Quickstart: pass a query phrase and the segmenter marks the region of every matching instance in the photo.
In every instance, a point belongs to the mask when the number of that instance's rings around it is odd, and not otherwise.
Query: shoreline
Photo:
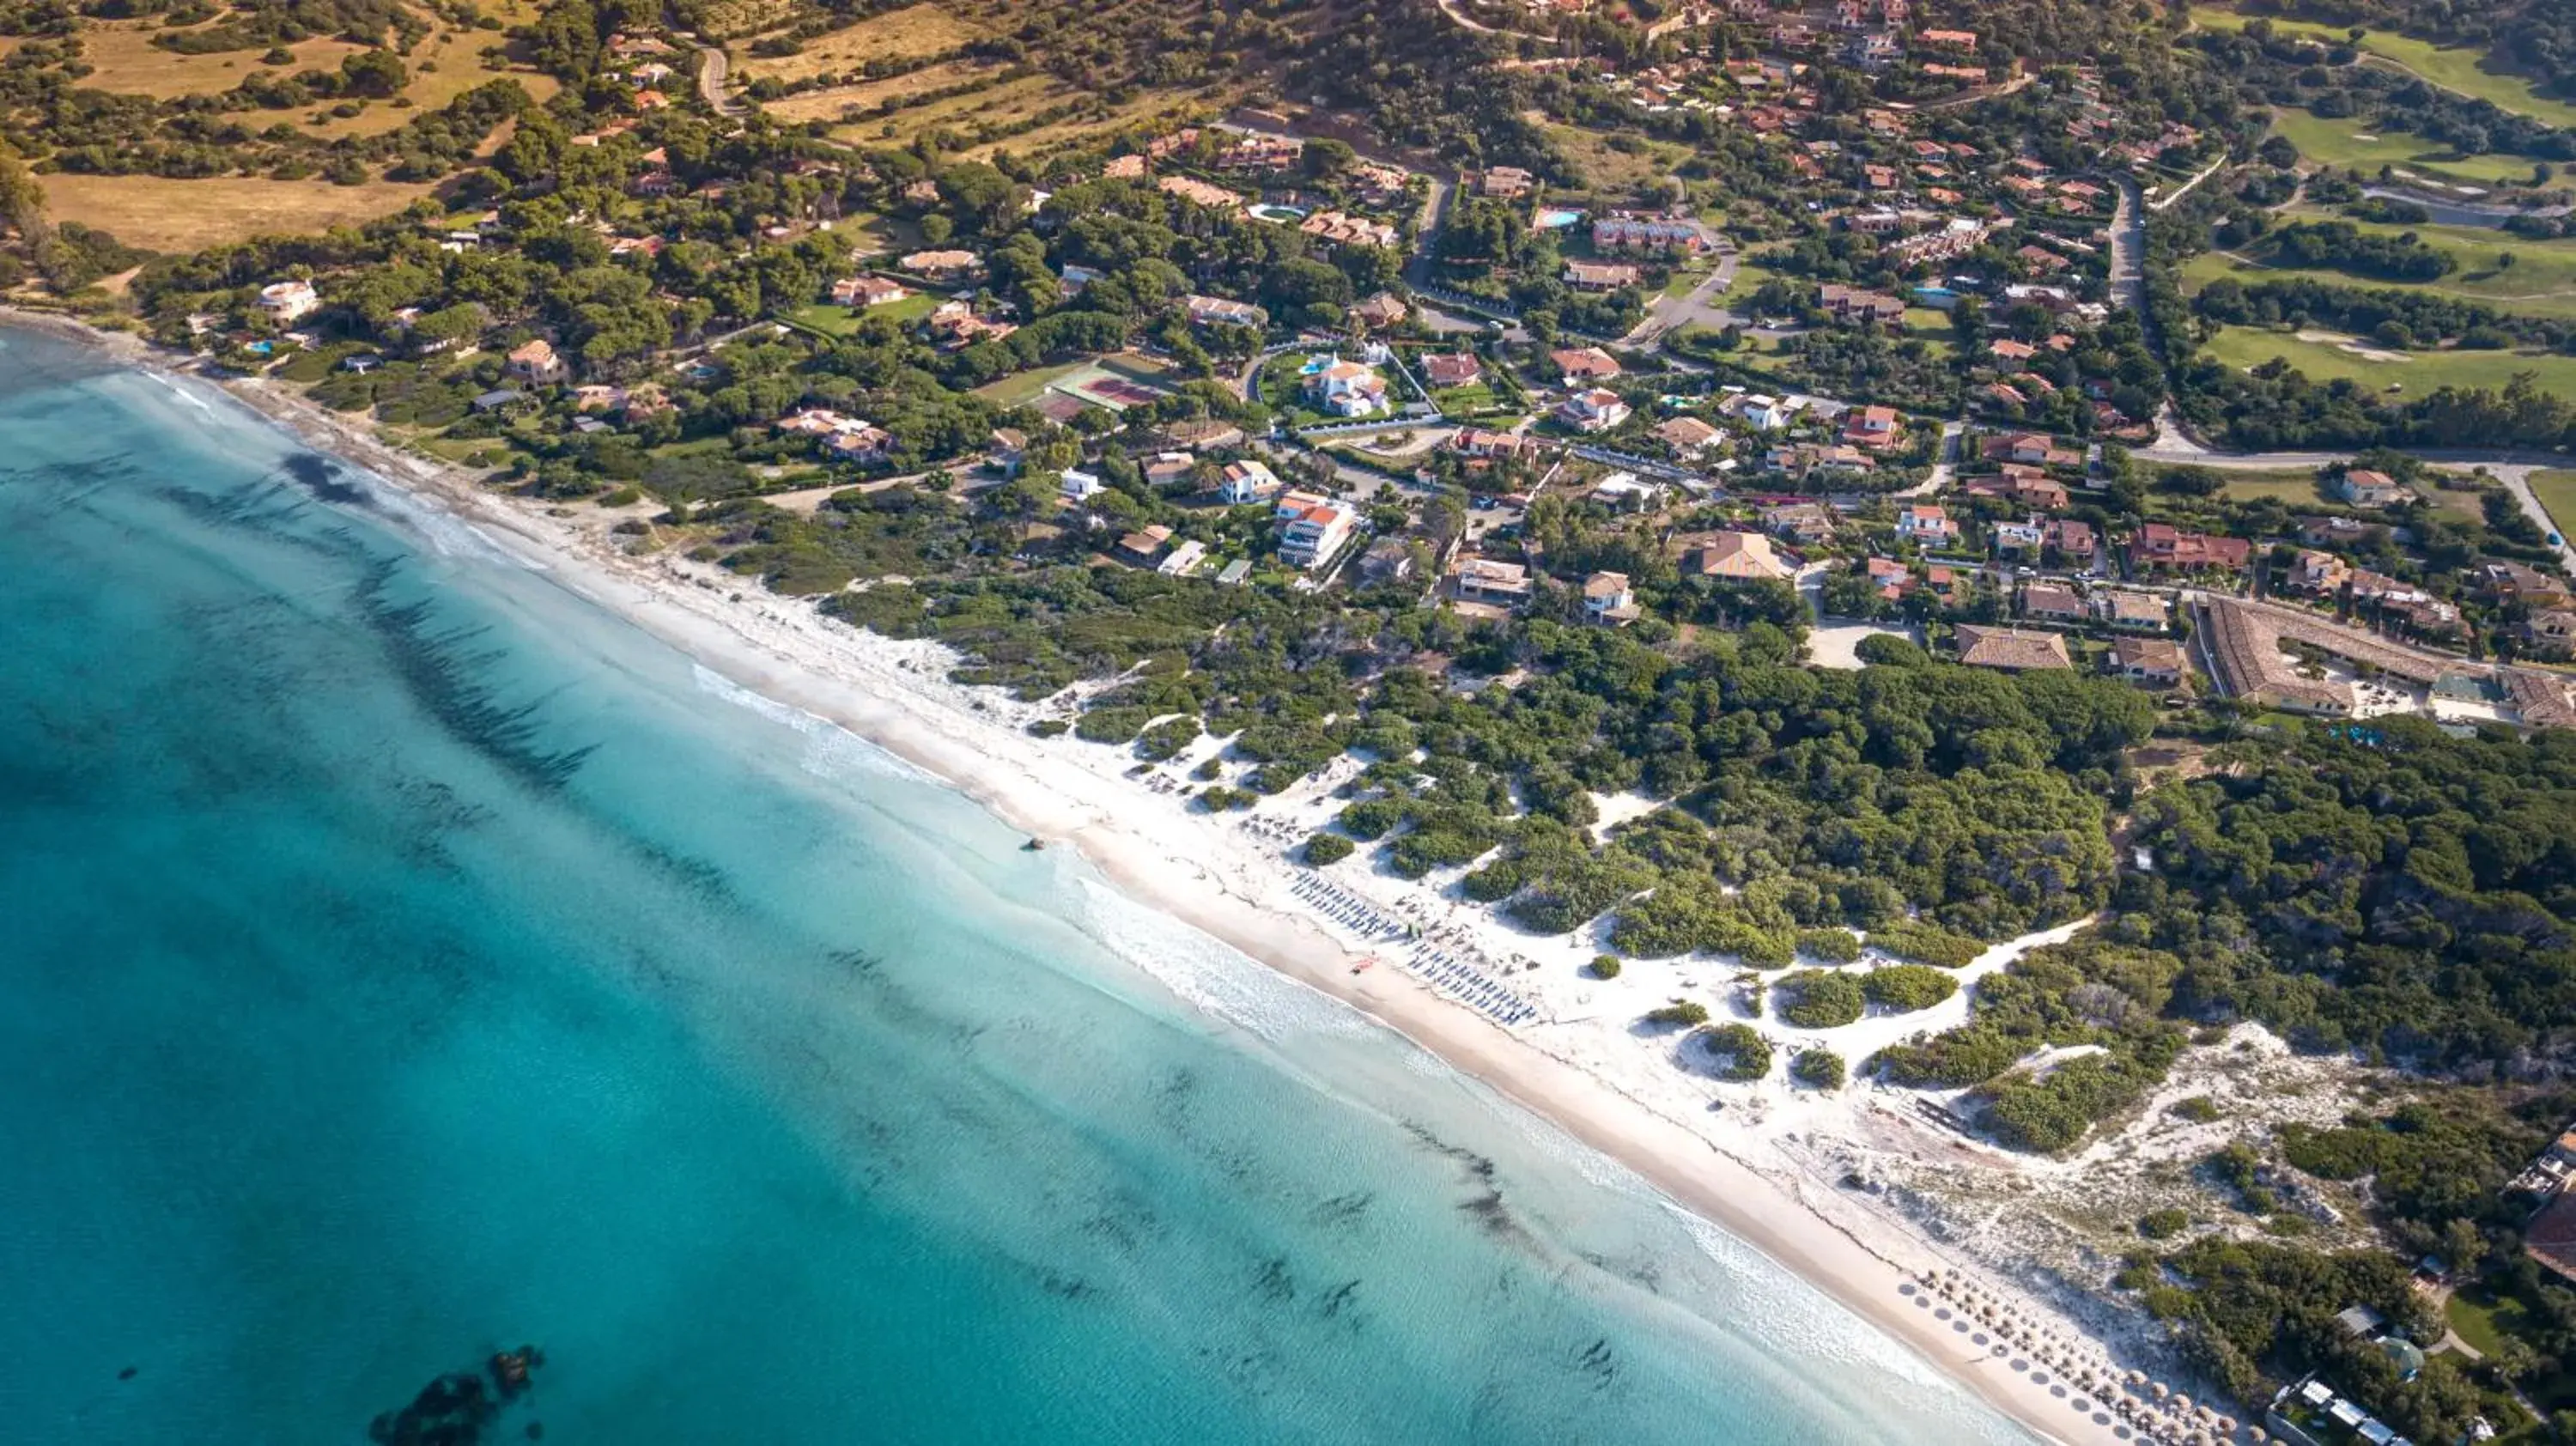
[[[69,318],[0,308],[0,322],[90,344],[115,361],[211,382],[313,448],[358,466],[468,524],[564,589],[609,610],[726,679],[857,734],[954,788],[1015,829],[1073,848],[1119,891],[1360,1012],[1582,1144],[1622,1164],[1678,1206],[1743,1241],[1890,1336],[1967,1392],[2045,1441],[2153,1439],[2069,1408],[2067,1384],[1972,1340],[1965,1320],[1940,1319],[1912,1283],[1939,1269],[1963,1271],[2075,1342],[2085,1333],[1999,1274],[1938,1246],[1918,1227],[1836,1185],[1780,1147],[1758,1103],[1749,1124],[1689,1124],[1671,1101],[1652,1100],[1575,1055],[1506,1029],[1397,966],[1357,973],[1355,948],[1311,910],[1281,904],[1279,884],[1307,870],[1247,846],[1232,816],[1201,815],[1123,775],[1124,754],[1067,739],[1040,743],[1011,721],[1029,708],[946,682],[945,649],[858,633],[798,601],[668,555],[630,556],[604,530],[621,516],[584,503],[555,509],[494,494],[464,470],[398,449],[277,382],[206,377],[132,334],[101,331]]]

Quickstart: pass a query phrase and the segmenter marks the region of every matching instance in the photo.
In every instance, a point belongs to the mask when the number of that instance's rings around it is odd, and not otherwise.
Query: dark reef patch
[[[596,745],[554,751],[538,745],[541,701],[507,705],[476,677],[501,659],[500,652],[472,646],[489,631],[480,627],[437,628],[429,599],[397,604],[388,593],[401,568],[393,559],[373,560],[352,595],[357,612],[377,638],[398,675],[420,706],[452,736],[534,789],[559,793],[578,772]]]
[[[372,509],[374,499],[362,488],[341,479],[341,465],[324,454],[308,451],[289,456],[281,465],[281,470],[308,493],[323,502]]]

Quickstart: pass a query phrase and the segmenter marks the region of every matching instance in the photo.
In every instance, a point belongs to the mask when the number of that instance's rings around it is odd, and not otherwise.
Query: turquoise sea
[[[436,1377],[532,1341],[547,1363],[485,1439],[563,1443],[2002,1442],[2026,1439],[1911,1355],[1749,1250],[1378,1027],[1104,888],[1077,858],[1033,854],[972,804],[851,737],[745,695],[370,478],[326,462],[209,388],[108,366],[68,344],[11,332],[0,347],[0,1442],[354,1443]]]

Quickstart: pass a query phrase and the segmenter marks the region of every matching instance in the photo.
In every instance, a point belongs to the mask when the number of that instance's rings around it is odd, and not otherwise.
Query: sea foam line
[[[837,779],[865,776],[894,778],[946,788],[946,781],[829,719],[748,688],[701,663],[692,662],[693,679],[699,691],[745,709],[797,732],[807,740],[801,765],[815,776]]]
[[[1066,900],[1067,910],[1089,935],[1198,1010],[1242,1028],[1276,1046],[1299,1034],[1365,1039],[1375,1033],[1368,1020],[1356,1010],[1253,959],[1177,917],[1130,897],[1104,880],[1086,872],[1077,876]]]

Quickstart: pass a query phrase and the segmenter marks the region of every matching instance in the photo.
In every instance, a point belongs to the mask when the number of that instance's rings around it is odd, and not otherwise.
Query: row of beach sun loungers
[[[1406,966],[1441,990],[1507,1026],[1515,1026],[1537,1016],[1536,1008],[1474,967],[1428,941],[1421,940],[1417,929],[1390,918],[1373,904],[1328,880],[1302,874],[1293,885],[1298,897],[1336,923],[1367,940],[1413,939],[1413,947],[1403,956]]]

